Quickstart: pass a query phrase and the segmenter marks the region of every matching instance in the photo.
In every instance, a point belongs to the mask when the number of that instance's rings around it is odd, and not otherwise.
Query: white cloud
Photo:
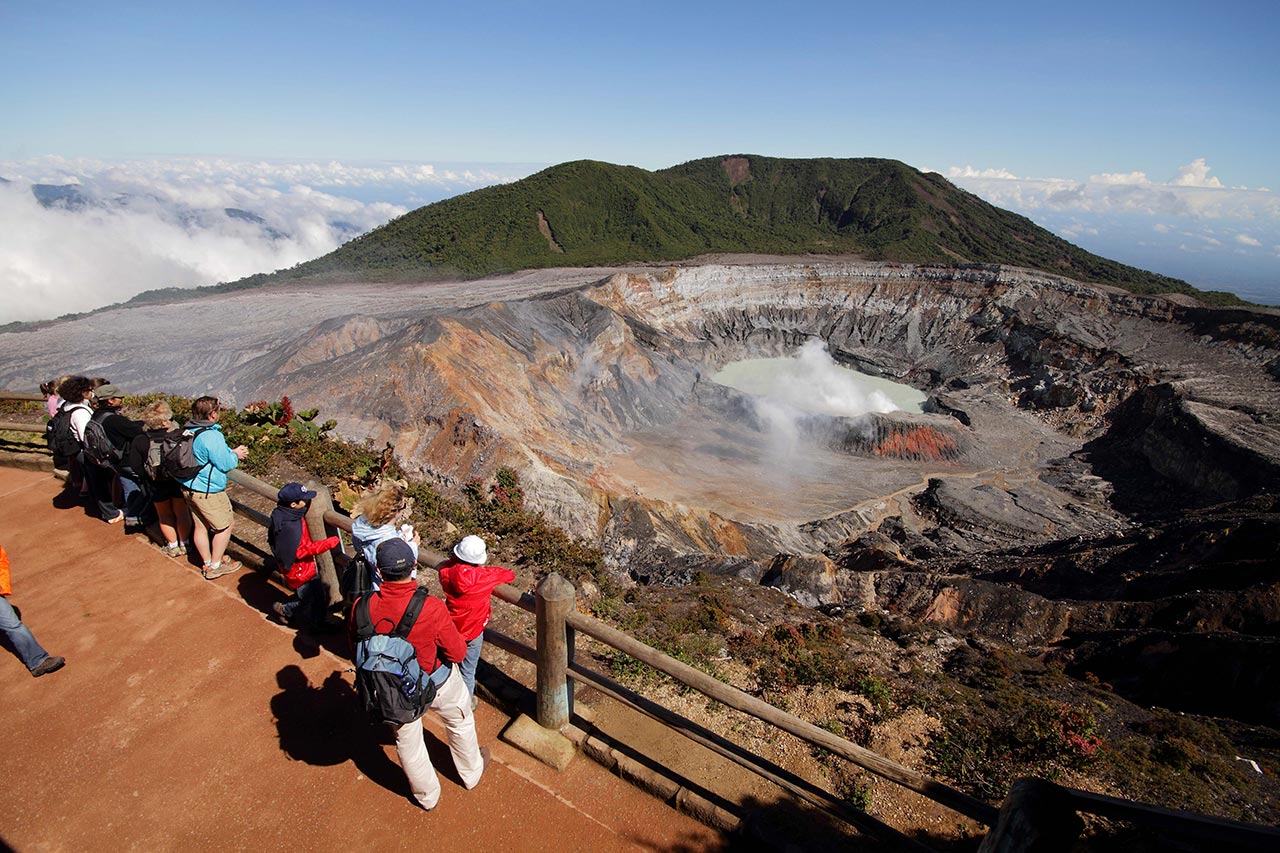
[[[1176,186],[1204,187],[1213,188],[1223,188],[1221,181],[1215,177],[1207,177],[1211,169],[1207,164],[1205,158],[1199,158],[1179,168],[1177,175],[1171,183]]]
[[[1145,172],[1134,171],[1127,173],[1106,173],[1090,176],[1089,183],[1119,185],[1145,185],[1151,183]]]
[[[1209,167],[1202,158],[1179,168],[1177,178],[1168,183],[1152,183],[1144,172],[1106,173],[1091,176],[1087,181],[1058,178],[992,178],[984,174],[1005,170],[978,170],[971,167],[951,168],[947,173],[958,185],[997,205],[1028,214],[1040,211],[1085,214],[1129,214],[1168,218],[1172,217],[1205,220],[1221,219],[1280,223],[1280,196],[1264,190],[1226,188],[1215,178],[1208,177]]]
[[[1169,233],[1173,230],[1169,225],[1162,223],[1157,223],[1153,225],[1153,230],[1158,233],[1165,234]]]
[[[473,166],[463,169],[424,164],[351,165],[338,162],[275,162],[201,158],[112,162],[46,157],[22,162],[0,162],[0,206],[0,322],[47,318],[122,301],[150,288],[199,286],[283,268],[326,254],[347,240],[410,210],[400,201],[426,195],[434,200],[482,186],[517,179],[534,168]],[[33,193],[32,184],[74,185],[78,199],[42,206]]]
[[[1248,246],[1255,247],[1261,247],[1262,243],[1257,239],[1251,236],[1244,234],[1239,234],[1234,237],[1236,243]]]
[[[1004,168],[992,168],[979,171],[968,165],[964,167],[951,167],[947,172],[947,176],[951,178],[976,178],[1010,180],[1017,180],[1017,176]]]

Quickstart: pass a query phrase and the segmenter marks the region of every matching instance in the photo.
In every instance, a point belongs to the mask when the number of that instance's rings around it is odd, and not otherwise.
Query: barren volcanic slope
[[[510,465],[521,474],[530,502],[572,532],[602,544],[615,571],[645,582],[682,583],[698,568],[777,586],[809,606],[877,608],[1000,637],[1029,649],[1044,649],[1146,701],[1274,723],[1280,719],[1276,487],[1280,479],[1280,317],[1261,310],[1212,309],[1011,268],[734,260],[730,262],[624,270],[551,270],[474,284],[260,290],[191,303],[116,310],[30,333],[0,335],[4,383],[15,388],[61,372],[73,352],[85,368],[136,389],[231,393],[241,402],[288,393],[302,406],[318,405],[348,436],[393,442],[405,461],[449,487]],[[717,368],[735,359],[786,354],[816,338],[841,362],[927,391],[927,414],[799,418],[791,442],[779,444],[750,397],[710,381]],[[480,292],[502,300],[467,306]]]

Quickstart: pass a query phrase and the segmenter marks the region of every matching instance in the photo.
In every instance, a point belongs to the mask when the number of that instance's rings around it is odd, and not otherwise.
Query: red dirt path
[[[428,814],[412,805],[390,741],[358,719],[346,662],[274,623],[241,596],[259,581],[249,570],[206,582],[190,564],[166,558],[143,540],[89,517],[81,507],[54,508],[62,484],[45,473],[0,467],[0,539],[13,561],[14,602],[45,648],[68,659],[63,671],[32,679],[15,656],[0,648],[0,720],[4,730],[0,766],[6,785],[0,801],[0,841],[19,851],[254,849],[285,848],[300,850],[438,848],[462,851],[720,849],[725,839],[580,757],[559,774],[496,739],[508,718],[482,702],[476,716],[481,742],[491,749],[490,765],[477,789],[465,791],[453,776],[440,724],[429,714],[428,741],[445,790],[437,808]]]

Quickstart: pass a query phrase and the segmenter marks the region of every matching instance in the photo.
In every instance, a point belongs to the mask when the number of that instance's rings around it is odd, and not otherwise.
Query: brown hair
[[[220,410],[219,402],[216,397],[208,396],[203,396],[196,399],[192,404],[192,420],[210,420],[213,414]]]
[[[62,382],[57,389],[58,396],[71,403],[80,403],[87,399],[92,389],[92,380],[82,376],[71,376]]]
[[[401,515],[407,516],[410,505],[406,497],[404,487],[397,482],[388,482],[364,493],[352,509],[353,516],[357,517],[363,515],[373,526],[381,526],[394,521]]]
[[[90,380],[92,388],[95,390],[103,385],[110,384],[110,380],[102,377],[98,377]]]
[[[142,414],[142,422],[145,430],[155,430],[164,428],[172,418],[172,409],[167,402],[161,400],[153,403],[146,407]]]

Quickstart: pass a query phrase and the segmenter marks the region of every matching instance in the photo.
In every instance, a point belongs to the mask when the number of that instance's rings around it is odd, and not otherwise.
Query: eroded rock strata
[[[1163,674],[1184,666],[1198,675],[1203,705],[1249,690],[1255,719],[1280,720],[1267,652],[1277,633],[1280,453],[1280,315],[1263,310],[1208,309],[1185,298],[1145,297],[1036,272],[1000,267],[931,267],[827,260],[810,263],[712,263],[565,278],[505,279],[491,290],[500,301],[455,307],[484,288],[362,292],[344,307],[326,294],[328,317],[313,328],[271,337],[244,326],[245,348],[187,348],[114,362],[173,390],[229,389],[241,401],[285,393],[338,419],[348,437],[392,443],[401,457],[448,489],[507,465],[519,471],[529,502],[567,530],[600,544],[615,573],[643,583],[685,584],[700,570],[778,587],[808,606],[874,609],[1003,639],[1031,651],[1050,649],[1081,672],[1126,673],[1131,693],[1186,701]],[[728,361],[787,354],[815,337],[843,364],[917,387],[930,395],[925,414],[798,418],[781,433],[747,396],[709,379]],[[253,316],[252,300],[287,310],[287,293],[228,296],[223,306]],[[206,377],[199,389],[181,386],[192,376]],[[1145,676],[1135,660],[1158,660]]]
[[[816,263],[807,265],[703,266],[621,274],[569,291],[414,319],[351,351],[289,372],[280,383],[319,396],[338,385],[338,405],[447,486],[511,465],[521,473],[530,500],[556,522],[601,544],[616,571],[646,583],[684,583],[698,570],[732,574],[784,589],[806,605],[875,608],[1006,639],[1029,650],[1053,646],[1083,670],[1120,671],[1148,649],[1146,636],[1213,636],[1213,643],[1156,639],[1163,663],[1133,692],[1159,691],[1166,667],[1196,666],[1211,695],[1251,689],[1261,718],[1277,717],[1257,643],[1275,633],[1275,512],[1242,507],[1280,482],[1280,396],[1275,381],[1280,322],[1268,313],[1214,310],[1003,268],[940,269],[876,264]],[[736,359],[786,354],[818,337],[839,362],[927,390],[927,414],[803,418],[788,437],[775,435],[747,396],[710,381],[717,368]],[[1194,562],[1197,539],[1186,527],[1185,511],[1209,506],[1242,555],[1219,573]],[[1215,669],[1200,662],[1239,644],[1239,664]],[[1255,518],[1249,537],[1231,533],[1232,519]],[[1133,566],[1143,541],[1166,545]]]

